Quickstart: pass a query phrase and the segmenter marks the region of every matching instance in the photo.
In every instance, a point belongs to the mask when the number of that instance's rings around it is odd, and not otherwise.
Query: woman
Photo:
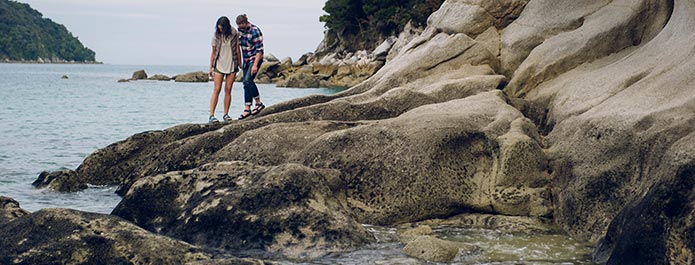
[[[217,20],[215,33],[212,42],[212,51],[210,59],[210,66],[209,75],[214,79],[214,88],[210,104],[209,123],[216,123],[220,121],[214,115],[223,80],[225,84],[224,111],[223,121],[231,121],[232,119],[228,114],[231,102],[231,90],[241,63],[241,53],[239,43],[239,33],[235,28],[231,27],[230,21],[227,17],[223,16]]]

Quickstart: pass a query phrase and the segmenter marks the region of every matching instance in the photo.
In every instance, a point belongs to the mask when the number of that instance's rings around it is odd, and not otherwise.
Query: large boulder
[[[0,235],[3,239],[0,243],[0,263],[7,264],[135,264],[154,263],[167,264],[209,259],[210,255],[206,253],[201,249],[184,242],[151,233],[115,216],[82,212],[74,210],[62,209],[45,209],[16,219],[0,226]]]
[[[199,245],[228,250],[264,250],[270,253],[291,258],[315,258],[330,252],[361,245],[371,240],[370,234],[343,209],[345,202],[344,185],[339,177],[339,172],[332,170],[315,170],[295,164],[286,164],[274,167],[264,167],[241,162],[223,162],[204,166],[192,171],[175,172],[144,178],[135,183],[113,213],[132,221],[149,230]]]
[[[134,72],[131,79],[134,80],[143,80],[148,78],[148,76],[145,71],[146,70],[139,70]]]
[[[209,80],[209,73],[204,72],[200,71],[201,72],[194,72],[178,75],[176,76],[175,81],[176,82],[208,82]]]

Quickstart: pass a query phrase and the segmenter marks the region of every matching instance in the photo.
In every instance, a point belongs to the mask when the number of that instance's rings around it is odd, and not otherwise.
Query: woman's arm
[[[216,46],[212,46],[212,52],[211,54],[210,61],[209,76],[212,77],[213,75],[213,66],[216,54],[217,48]]]
[[[242,55],[239,42],[237,40],[236,44],[237,43],[236,47],[237,53],[238,64],[239,68],[243,68],[243,55]],[[242,70],[243,72],[243,69]]]

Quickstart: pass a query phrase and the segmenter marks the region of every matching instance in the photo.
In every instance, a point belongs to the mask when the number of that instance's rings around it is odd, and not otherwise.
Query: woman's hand
[[[211,66],[209,72],[209,77],[212,78],[213,78],[213,69]]]
[[[256,64],[255,63],[252,67],[251,72],[252,75],[256,75],[258,71],[258,68]]]

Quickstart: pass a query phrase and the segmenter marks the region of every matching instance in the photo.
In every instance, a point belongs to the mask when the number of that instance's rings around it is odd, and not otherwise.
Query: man
[[[263,36],[260,29],[248,21],[248,17],[244,14],[237,16],[236,21],[240,35],[240,45],[243,56],[243,64],[242,68],[243,74],[243,79],[245,107],[244,111],[238,119],[241,120],[246,118],[251,115],[255,115],[261,112],[265,107],[260,99],[259,92],[254,80],[262,63],[264,50],[263,45]],[[251,111],[252,100],[255,100],[255,108]]]

